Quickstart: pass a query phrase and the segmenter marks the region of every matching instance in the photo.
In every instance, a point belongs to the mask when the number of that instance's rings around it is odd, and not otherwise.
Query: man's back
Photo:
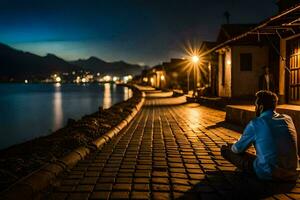
[[[239,168],[247,172],[251,173],[255,172],[258,178],[272,180],[272,179],[287,180],[296,180],[298,177],[298,162],[297,139],[297,133],[291,117],[287,115],[282,115],[275,112],[278,101],[278,96],[274,93],[269,91],[261,90],[256,93],[255,108],[255,113],[257,117],[250,121],[246,127],[240,139],[232,145],[223,145],[221,148],[221,155],[227,160]],[[255,147],[256,151],[256,156],[249,154],[246,150],[252,143]]]
[[[286,175],[292,176],[296,176],[295,172],[298,165],[297,139],[297,135],[292,119],[288,116],[279,114],[275,112],[270,111],[266,111],[259,117],[253,120],[252,124],[254,129],[255,139],[254,137],[255,142],[254,143],[256,151],[257,158],[254,162],[254,167],[258,175],[265,177],[273,176],[273,178],[285,178]]]

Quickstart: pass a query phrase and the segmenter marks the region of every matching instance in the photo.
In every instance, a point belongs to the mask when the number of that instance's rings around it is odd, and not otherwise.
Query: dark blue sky
[[[276,14],[277,8],[275,4],[276,0],[210,0],[206,1],[194,0],[95,0],[0,0],[0,41],[14,47],[42,55],[53,53],[68,60],[96,56],[108,61],[124,60],[133,63],[142,63],[153,65],[170,58],[183,56],[183,44],[188,41],[215,40],[220,26],[225,20],[223,16],[224,11],[228,10],[231,14],[231,23],[257,23],[272,15]]]

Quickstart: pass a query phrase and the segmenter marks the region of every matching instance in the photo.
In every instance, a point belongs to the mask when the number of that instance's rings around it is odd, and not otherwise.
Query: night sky
[[[215,40],[221,24],[226,22],[223,13],[227,10],[231,13],[230,23],[257,23],[275,14],[277,10],[274,0],[210,0],[206,1],[196,0],[124,0],[40,0],[0,0],[0,41],[16,48],[43,55],[47,53],[53,53],[67,60],[96,56],[108,61],[124,60],[133,63],[152,65],[168,60],[172,57],[183,57],[183,45],[189,41],[194,42],[199,42],[203,40]]]

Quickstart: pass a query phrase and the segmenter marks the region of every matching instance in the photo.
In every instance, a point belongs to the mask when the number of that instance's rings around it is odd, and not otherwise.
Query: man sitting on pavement
[[[232,145],[228,144],[221,147],[221,154],[224,158],[243,171],[256,174],[259,179],[270,180],[283,180],[287,181],[292,180],[297,180],[298,176],[298,170],[297,133],[293,121],[290,116],[284,114],[280,114],[275,111],[278,99],[275,93],[263,90],[256,93],[255,109],[257,117],[250,121],[239,140]],[[254,145],[256,152],[256,156],[245,152],[252,143]]]

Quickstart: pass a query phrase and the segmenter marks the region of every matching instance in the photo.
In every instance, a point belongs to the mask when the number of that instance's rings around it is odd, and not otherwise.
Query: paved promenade
[[[81,161],[71,170],[63,175],[60,182],[46,195],[47,199],[176,199],[253,199],[261,198],[270,199],[300,199],[300,185],[266,182],[259,181],[255,178],[237,171],[235,167],[220,156],[220,148],[223,143],[235,141],[240,135],[237,129],[231,125],[224,123],[225,113],[220,111],[201,106],[197,104],[186,104],[184,97],[169,98],[165,94],[161,97],[155,92],[148,92],[146,103],[141,111],[131,123],[116,137],[101,149],[88,156],[85,160]]]

